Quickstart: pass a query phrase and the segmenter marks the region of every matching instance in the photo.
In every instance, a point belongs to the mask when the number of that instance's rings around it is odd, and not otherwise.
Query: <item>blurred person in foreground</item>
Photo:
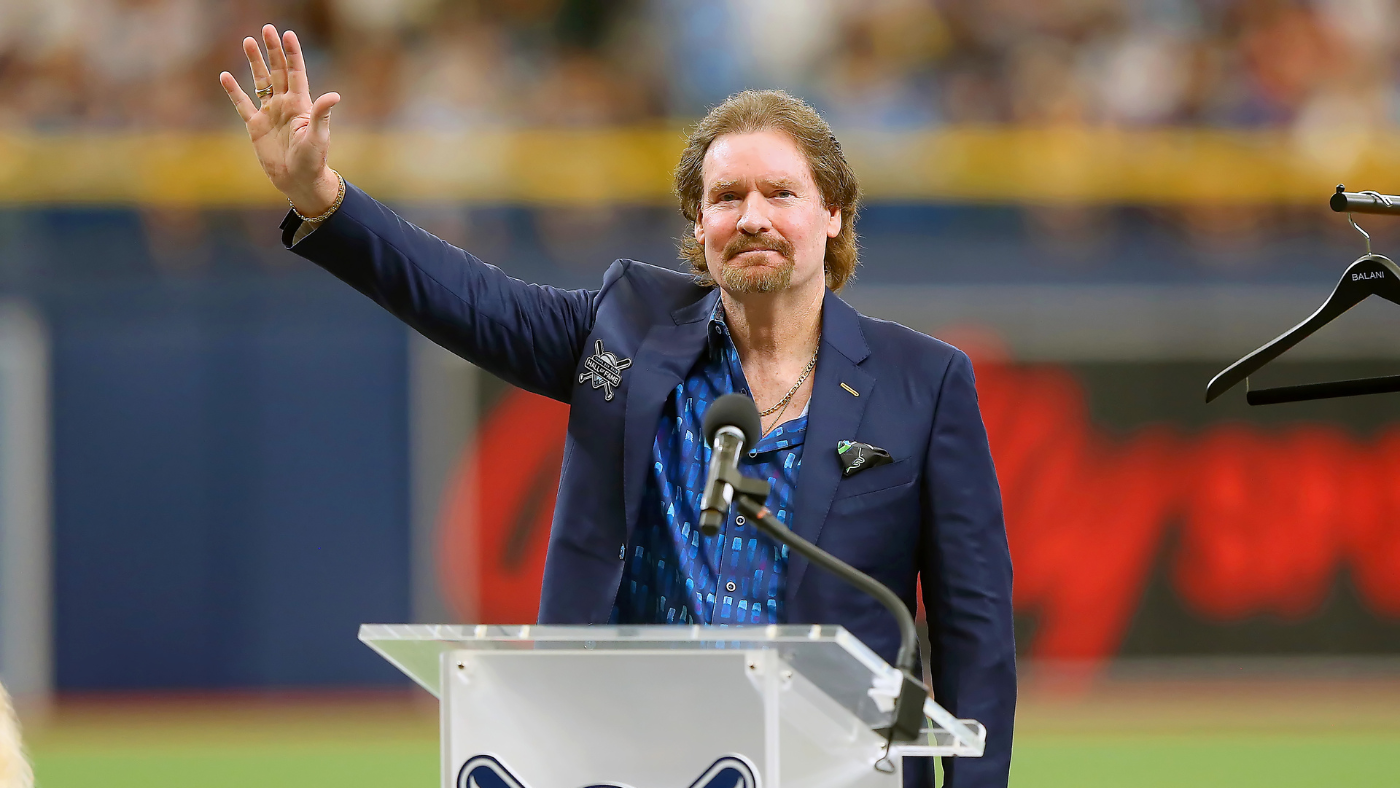
[[[33,784],[33,776],[31,768],[23,753],[18,721],[6,689],[0,683],[0,788],[30,788]]]
[[[245,123],[263,170],[294,206],[282,226],[284,244],[369,296],[433,341],[517,386],[571,404],[561,479],[544,576],[538,621],[549,624],[839,624],[892,663],[899,644],[896,621],[878,602],[771,542],[732,512],[719,537],[703,538],[696,527],[709,452],[700,438],[702,412],[717,396],[738,391],[757,401],[765,434],[740,462],[741,470],[774,483],[767,505],[790,528],[894,589],[913,611],[921,578],[932,644],[930,683],[938,701],[959,717],[979,719],[989,730],[984,758],[945,762],[950,786],[1006,786],[1016,694],[1010,566],[999,491],[966,354],[898,324],[862,317],[835,294],[856,268],[857,182],[827,124],[807,105],[781,92],[743,92],[716,107],[693,131],[675,174],[682,212],[694,225],[680,248],[690,274],[621,259],[608,268],[599,290],[568,291],[521,282],[405,221],[328,168],[329,113],[340,97],[331,92],[312,102],[299,41],[268,26],[263,31],[267,62],[253,38],[243,41],[261,104],[256,106],[227,71],[219,78]],[[928,759],[906,761],[906,785],[933,785]]]

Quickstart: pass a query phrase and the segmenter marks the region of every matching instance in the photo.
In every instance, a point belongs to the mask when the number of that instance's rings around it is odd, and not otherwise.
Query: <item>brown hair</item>
[[[704,187],[702,173],[703,161],[710,145],[721,135],[777,130],[792,138],[806,158],[822,197],[824,207],[841,209],[841,229],[836,237],[828,239],[825,252],[825,275],[827,286],[837,291],[853,277],[859,253],[854,225],[859,211],[859,189],[856,177],[829,126],[811,106],[781,90],[746,90],[730,97],[710,111],[692,130],[675,172],[675,189],[682,214],[692,223],[698,222]],[[680,238],[680,256],[689,263],[698,281],[706,287],[716,283],[708,270],[703,247],[689,232]]]

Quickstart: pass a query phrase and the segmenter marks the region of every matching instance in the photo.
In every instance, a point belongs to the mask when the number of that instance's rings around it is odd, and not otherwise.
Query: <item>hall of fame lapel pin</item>
[[[591,382],[593,389],[604,389],[606,402],[614,399],[615,391],[622,383],[622,371],[631,366],[633,360],[626,358],[619,359],[614,353],[605,350],[602,340],[595,340],[595,354],[585,359],[584,366],[587,371],[579,375],[579,384]]]

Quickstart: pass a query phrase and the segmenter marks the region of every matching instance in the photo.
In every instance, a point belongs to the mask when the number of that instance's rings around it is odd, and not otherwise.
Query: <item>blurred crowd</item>
[[[0,3],[0,129],[211,128],[237,123],[215,78],[224,69],[250,83],[238,42],[267,22],[298,31],[307,51],[313,91],[339,90],[345,98],[337,118],[369,127],[457,128],[525,125],[619,125],[692,118],[736,89],[775,86],[788,88],[818,105],[838,128],[912,128],[959,123],[1275,126],[1332,124],[1381,125],[1398,115],[1394,77],[1398,10],[1392,0],[303,0],[5,0]]]

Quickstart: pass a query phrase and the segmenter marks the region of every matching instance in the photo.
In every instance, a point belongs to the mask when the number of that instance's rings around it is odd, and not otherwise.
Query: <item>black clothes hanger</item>
[[[1316,312],[1301,323],[1223,370],[1208,383],[1205,401],[1209,402],[1240,382],[1259,369],[1334,319],[1370,296],[1375,294],[1400,306],[1400,267],[1387,257],[1371,253],[1370,236],[1351,219],[1351,212],[1400,214],[1400,198],[1370,192],[1348,193],[1339,185],[1329,204],[1335,212],[1348,212],[1348,220],[1366,239],[1367,253],[1349,266],[1332,294]],[[1247,391],[1246,399],[1250,406],[1400,391],[1400,375],[1285,386]]]

